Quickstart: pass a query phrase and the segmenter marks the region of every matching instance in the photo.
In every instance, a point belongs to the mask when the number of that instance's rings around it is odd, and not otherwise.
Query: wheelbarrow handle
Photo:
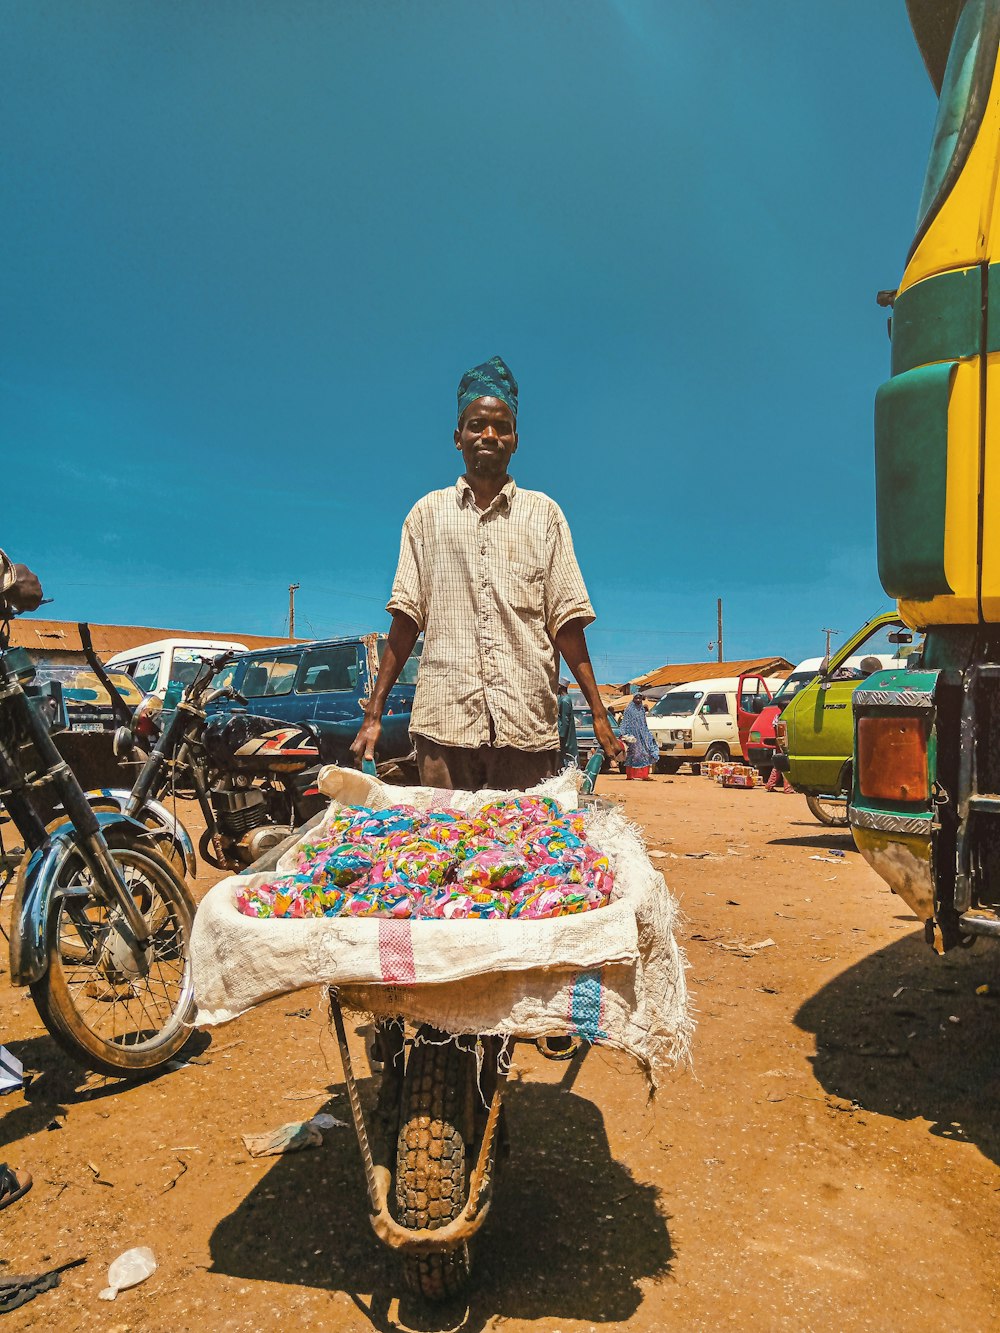
[[[582,786],[582,791],[587,794],[591,794],[594,790],[598,776],[601,770],[604,759],[603,751],[597,750],[591,757],[586,766]]]

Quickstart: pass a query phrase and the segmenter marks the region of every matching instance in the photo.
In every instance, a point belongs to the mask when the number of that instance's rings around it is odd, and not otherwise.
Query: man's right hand
[[[593,718],[595,738],[610,762],[621,760],[625,753],[625,747],[621,740],[614,734],[606,709],[602,716],[595,713]]]
[[[374,753],[381,734],[382,727],[380,718],[366,716],[350,748],[358,760],[368,759],[374,762]]]

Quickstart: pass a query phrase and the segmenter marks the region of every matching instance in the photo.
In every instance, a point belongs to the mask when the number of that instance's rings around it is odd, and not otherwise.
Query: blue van
[[[387,635],[371,633],[246,652],[220,671],[211,683],[214,688],[230,687],[247,701],[225,699],[209,704],[209,715],[242,711],[287,724],[309,724],[318,737],[321,761],[355,766],[350,746],[361,724],[364,709],[374,684]],[[382,733],[376,756],[378,763],[406,760],[412,753],[409,725],[422,643],[420,639],[388,697],[382,720]]]

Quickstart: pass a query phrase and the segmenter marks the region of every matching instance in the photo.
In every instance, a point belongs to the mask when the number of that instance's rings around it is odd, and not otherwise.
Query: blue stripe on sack
[[[571,1009],[570,1018],[577,1035],[592,1043],[606,1037],[600,1026],[602,1003],[602,993],[601,970],[597,970],[579,973],[573,985],[571,996]]]

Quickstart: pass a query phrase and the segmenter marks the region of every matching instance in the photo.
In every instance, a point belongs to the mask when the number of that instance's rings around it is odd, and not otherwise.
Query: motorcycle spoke
[[[188,977],[184,935],[172,903],[161,896],[158,885],[144,874],[140,866],[119,863],[126,888],[146,921],[151,941],[147,949],[147,975],[130,975],[116,970],[115,959],[122,960],[123,941],[115,939],[115,922],[119,911],[95,897],[90,876],[81,866],[61,887],[86,889],[87,898],[64,898],[57,923],[59,963],[76,1015],[100,1041],[112,1046],[137,1046],[156,1037],[170,1022],[183,1003]]]
[[[165,991],[169,991],[171,986],[180,986],[183,980],[183,971],[173,979],[165,977],[159,960],[154,960],[153,965],[157,971],[159,984],[163,987]]]
[[[135,995],[142,1013],[149,1022],[151,1030],[155,1032],[159,1030],[161,1023],[150,1014],[142,995],[136,990]]]

